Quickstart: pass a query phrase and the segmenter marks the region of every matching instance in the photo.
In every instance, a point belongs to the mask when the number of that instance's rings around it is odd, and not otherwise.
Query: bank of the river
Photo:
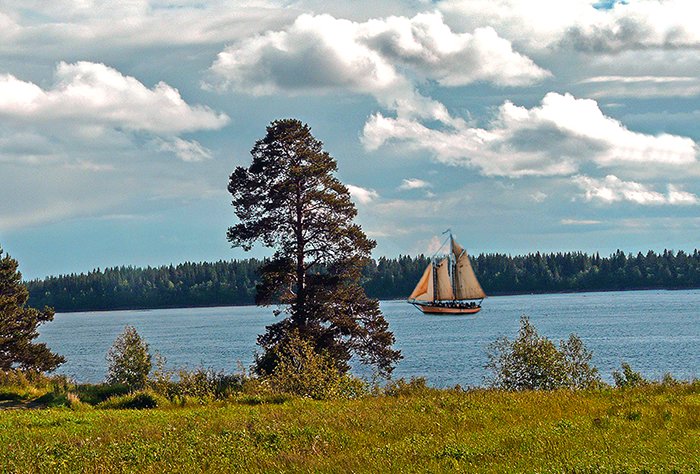
[[[251,405],[238,402],[147,410],[97,410],[73,411],[66,409],[0,411],[0,472],[401,472],[700,472],[700,387],[699,383],[666,386],[656,385],[627,390],[535,392],[517,393],[425,389],[402,396],[385,396],[346,401],[316,401],[295,399],[276,404]]]

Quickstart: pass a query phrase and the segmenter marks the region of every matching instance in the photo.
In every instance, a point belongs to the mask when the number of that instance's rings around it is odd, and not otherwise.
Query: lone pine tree
[[[341,373],[347,373],[352,355],[357,355],[362,363],[374,366],[381,375],[389,375],[400,358],[400,352],[392,349],[394,338],[380,310],[378,301],[367,297],[360,284],[361,269],[368,263],[375,242],[367,238],[359,225],[352,222],[357,213],[348,190],[334,175],[337,169],[336,161],[324,150],[321,142],[312,136],[309,126],[293,119],[273,121],[268,127],[266,136],[256,142],[251,152],[252,162],[248,168],[238,166],[231,175],[228,189],[233,197],[232,203],[239,223],[229,228],[227,236],[233,246],[250,250],[256,241],[275,250],[274,255],[261,267],[261,280],[256,289],[256,304],[266,305],[279,301],[288,303],[287,316],[282,320],[267,327],[267,332],[257,338],[264,352],[256,358],[256,371],[261,374],[272,373],[290,335],[295,334],[313,344],[315,352],[328,355]]]
[[[21,274],[18,270],[18,262],[3,252],[0,247],[0,370],[8,371],[17,368],[24,370],[43,371],[52,371],[65,361],[63,357],[54,353],[43,343],[37,343],[31,342],[39,335],[37,329],[42,323],[53,320],[54,310],[46,306],[43,310],[27,307],[29,292],[23,283]]]

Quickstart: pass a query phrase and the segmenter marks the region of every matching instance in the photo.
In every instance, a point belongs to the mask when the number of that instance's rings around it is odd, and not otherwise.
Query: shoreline
[[[614,289],[569,290],[557,291],[510,292],[496,292],[488,295],[486,298],[507,296],[532,295],[561,295],[570,294],[603,293],[644,291],[685,291],[700,290],[700,287],[634,287],[636,288]],[[258,306],[254,304],[214,304],[210,305],[162,306],[133,306],[110,308],[87,309],[65,310],[56,310],[54,314],[89,313],[108,312],[131,311],[140,311],[186,309],[238,307]],[[376,298],[380,301],[405,301],[405,298]]]

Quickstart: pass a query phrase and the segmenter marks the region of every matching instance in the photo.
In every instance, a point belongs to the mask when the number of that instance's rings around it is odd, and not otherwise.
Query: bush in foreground
[[[621,365],[622,371],[613,371],[612,374],[616,387],[624,389],[629,388],[636,387],[648,384],[648,383],[639,372],[633,370],[629,363],[623,362]],[[672,381],[670,374],[666,374],[662,383],[666,384],[670,383],[669,377]]]
[[[112,397],[97,405],[98,408],[107,409],[149,409],[162,407],[168,405],[167,400],[151,391],[145,390],[124,395]]]
[[[132,390],[139,390],[146,386],[152,366],[148,345],[141,337],[134,327],[126,325],[124,329],[123,333],[118,336],[109,350],[107,354],[108,369],[107,382],[111,384],[124,384]]]
[[[273,392],[315,399],[356,398],[367,393],[366,384],[361,380],[341,372],[337,367],[332,358],[325,353],[317,353],[311,342],[300,337],[298,332],[293,332],[284,344],[276,349],[277,364],[271,374],[264,378]]]
[[[553,390],[561,388],[579,389],[592,387],[602,383],[597,369],[590,364],[592,356],[578,336],[572,333],[567,341],[561,341],[558,349],[552,341],[545,337],[539,335],[536,329],[525,315],[520,319],[520,330],[517,338],[512,341],[505,337],[499,339],[489,346],[487,368],[493,375],[486,380],[491,387],[509,390]]]

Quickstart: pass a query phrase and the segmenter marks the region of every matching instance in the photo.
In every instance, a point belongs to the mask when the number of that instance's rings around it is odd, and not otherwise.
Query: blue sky
[[[6,0],[0,8],[0,246],[19,261],[25,277],[33,278],[123,264],[140,266],[265,255],[264,248],[248,254],[228,246],[224,232],[235,221],[226,187],[232,168],[249,163],[249,151],[271,120],[293,116],[307,122],[339,163],[339,178],[351,188],[364,230],[379,243],[375,255],[415,254],[431,250],[441,232],[449,227],[471,252],[600,251],[693,250],[700,230],[700,164],[698,157],[700,106],[700,5],[687,0],[609,2],[484,0],[353,2],[287,1],[128,1],[57,0],[53,2]]]

